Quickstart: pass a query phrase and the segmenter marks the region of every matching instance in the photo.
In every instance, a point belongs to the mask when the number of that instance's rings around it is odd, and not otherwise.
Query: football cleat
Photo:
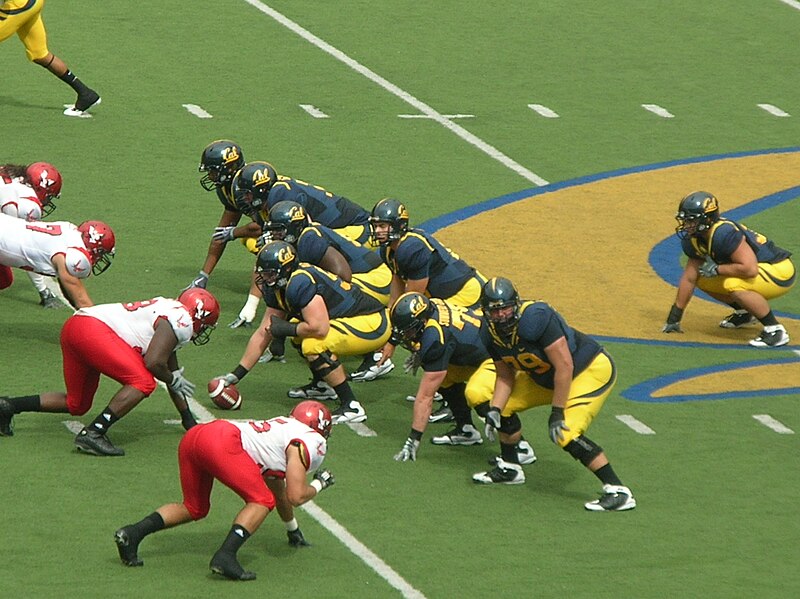
[[[234,554],[224,552],[220,550],[213,556],[209,566],[212,572],[223,576],[229,579],[236,580],[247,581],[256,579],[256,574],[249,571],[245,571],[239,563]]]
[[[790,340],[789,336],[783,325],[773,325],[764,328],[759,336],[749,342],[749,345],[762,348],[767,347],[779,347],[788,344]]]
[[[123,527],[115,532],[114,540],[117,546],[119,555],[122,562],[125,566],[136,567],[143,566],[143,562],[138,556],[138,545],[140,541],[130,527]]]
[[[45,289],[39,293],[40,297],[39,305],[47,309],[57,309],[63,307],[63,305],[59,298],[51,291],[49,289]]]
[[[101,103],[101,98],[98,93],[91,89],[87,88],[85,92],[78,95],[75,105],[75,110],[82,112],[86,112],[91,108]]]
[[[76,435],[74,443],[78,450],[82,452],[97,456],[124,456],[126,451],[113,445],[106,436],[92,429],[84,428]]]
[[[332,419],[334,424],[351,423],[358,423],[366,420],[367,416],[363,407],[359,402],[355,401],[345,405],[343,405],[336,409],[332,414]]]
[[[296,399],[336,399],[337,395],[333,388],[325,382],[320,380],[314,380],[303,386],[290,388],[287,393],[288,397]]]
[[[722,328],[740,328],[755,323],[757,319],[748,312],[744,310],[737,310],[722,320],[718,325]]]
[[[609,485],[607,484],[603,486],[603,492],[599,499],[586,503],[585,508],[590,511],[624,511],[636,508],[636,502],[629,488],[624,486]]]
[[[478,430],[472,424],[467,424],[462,427],[456,427],[441,436],[435,436],[431,438],[431,443],[438,445],[471,445],[482,444],[483,440]]]
[[[522,438],[517,444],[516,448],[517,452],[517,458],[520,465],[528,465],[536,462],[537,458],[532,447],[528,441]],[[500,455],[488,458],[488,463],[491,465],[495,465],[502,459]]]
[[[444,404],[442,407],[435,411],[430,415],[428,419],[429,423],[445,422],[449,422],[454,421],[454,418],[451,409]]]
[[[257,361],[260,363],[280,363],[285,364],[286,362],[285,355],[274,355],[268,348]]]
[[[14,433],[13,428],[13,417],[15,412],[11,403],[7,398],[0,398],[0,436],[13,436]]]
[[[381,365],[377,367],[377,363],[383,355],[379,352],[376,353],[367,355],[357,369],[349,375],[350,380],[357,382],[365,382],[374,380],[391,372],[395,367],[390,358]]]
[[[442,393],[436,392],[433,397],[433,401],[440,402],[444,399],[443,398],[441,394]],[[407,395],[406,398],[407,401],[413,402],[417,399],[415,395]]]
[[[520,465],[509,463],[501,459],[497,461],[496,466],[491,470],[474,474],[472,479],[475,483],[486,484],[523,484],[525,481],[525,475]]]

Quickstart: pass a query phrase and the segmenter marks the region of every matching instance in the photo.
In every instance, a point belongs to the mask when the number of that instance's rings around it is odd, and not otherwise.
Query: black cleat
[[[15,412],[11,403],[7,398],[0,398],[0,436],[13,436],[13,417]]]
[[[113,445],[106,436],[88,428],[83,428],[76,437],[74,442],[79,451],[93,455],[100,456],[124,456],[126,451]]]
[[[232,580],[236,580],[247,581],[256,579],[256,574],[253,572],[245,571],[239,563],[234,555],[226,552],[218,551],[213,557],[210,563],[210,567],[211,571]]]
[[[101,97],[94,90],[88,89],[83,93],[79,94],[75,104],[75,110],[82,112],[86,112],[91,108],[101,103]]]
[[[143,566],[143,562],[138,556],[138,545],[142,540],[135,535],[130,527],[123,527],[115,532],[114,540],[117,546],[120,558],[123,564],[127,566],[134,567]]]

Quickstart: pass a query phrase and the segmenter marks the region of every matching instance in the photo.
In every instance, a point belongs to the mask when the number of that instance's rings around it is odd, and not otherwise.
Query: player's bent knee
[[[595,458],[603,452],[602,448],[589,439],[581,435],[565,444],[562,448],[575,459],[581,462],[584,466],[588,466]]]
[[[187,510],[189,514],[194,521],[200,520],[206,517],[210,510],[210,505],[200,506],[195,506],[184,503],[184,506]]]
[[[512,414],[510,417],[501,416],[501,424],[499,431],[508,435],[512,435],[520,431],[522,427],[522,423],[517,414]]]
[[[330,374],[340,367],[341,363],[337,359],[333,357],[330,351],[324,351],[318,355],[315,359],[309,361],[309,366],[316,374],[322,378]]]

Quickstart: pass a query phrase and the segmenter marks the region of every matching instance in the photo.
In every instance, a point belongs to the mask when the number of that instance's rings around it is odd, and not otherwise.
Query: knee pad
[[[603,452],[602,448],[589,439],[582,435],[580,435],[565,445],[563,449],[575,459],[581,462],[584,466],[588,466],[597,456]]]
[[[312,370],[319,378],[323,378],[333,372],[341,365],[339,361],[332,356],[331,352],[327,350],[319,354],[317,358],[309,362],[309,365]]]
[[[503,433],[510,435],[512,435],[520,431],[522,427],[521,422],[517,414],[512,414],[511,416],[507,417],[501,415],[501,424],[499,430]]]

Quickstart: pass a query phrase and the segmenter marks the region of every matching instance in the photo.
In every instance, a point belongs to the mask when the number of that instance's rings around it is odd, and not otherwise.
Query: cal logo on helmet
[[[240,159],[240,154],[235,146],[230,146],[223,149],[222,156],[223,164],[229,164],[234,163]]]
[[[298,205],[292,207],[289,212],[289,218],[290,222],[301,222],[306,220],[306,215],[304,210],[302,206]]]
[[[253,183],[255,186],[267,184],[271,182],[272,178],[269,169],[259,169],[254,172],[253,177]]]
[[[409,305],[409,309],[412,316],[416,317],[423,313],[427,308],[427,304],[421,295],[420,297],[413,297]]]
[[[277,258],[280,264],[284,266],[292,262],[295,258],[295,254],[294,249],[288,244],[279,250],[277,254]]]

